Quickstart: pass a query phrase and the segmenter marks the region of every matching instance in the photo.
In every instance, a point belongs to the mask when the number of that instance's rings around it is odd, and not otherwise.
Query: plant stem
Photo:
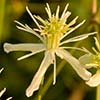
[[[96,95],[96,100],[100,100],[100,85],[98,85]]]

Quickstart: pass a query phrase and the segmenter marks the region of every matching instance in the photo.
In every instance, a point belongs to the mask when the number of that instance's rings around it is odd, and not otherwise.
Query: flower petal
[[[50,64],[54,62],[53,61],[51,53],[48,51],[45,53],[45,56],[41,64],[39,69],[33,78],[32,82],[31,83],[27,89],[26,92],[26,96],[28,97],[33,96],[31,95],[35,92],[34,91],[38,90],[43,77]]]
[[[40,49],[42,50],[35,51],[31,53],[30,53],[18,58],[17,60],[22,60],[31,56],[37,53],[44,51],[44,49]]]
[[[22,43],[18,44],[14,44],[6,43],[4,45],[4,51],[8,53],[14,51],[28,51],[35,52],[39,50],[45,49],[45,46],[42,44],[36,44],[30,43],[26,43],[20,44]]]
[[[64,60],[65,58],[66,62],[67,60],[69,64],[70,63],[75,71],[76,71],[79,76],[85,80],[89,80],[91,76],[91,73],[87,71],[79,61],[68,52],[62,49],[58,49],[56,52],[58,56],[63,57]]]
[[[63,19],[68,8],[69,4],[66,4],[66,5],[62,14],[60,20],[62,20]]]
[[[60,45],[71,42],[74,42],[82,40],[87,38],[88,36],[96,34],[98,32],[91,32],[93,33],[84,34],[77,36],[74,37],[64,41],[60,43]]]
[[[14,97],[10,97],[5,100],[10,100]]]
[[[1,91],[0,92],[0,97],[3,95],[6,90],[6,88],[5,88]]]
[[[50,7],[48,3],[46,3],[47,8],[46,6],[45,9],[47,13],[49,18],[51,18],[52,14],[51,16],[51,11]]]
[[[36,36],[43,42],[44,42],[43,38],[37,33],[26,24],[24,25],[21,23],[17,21],[14,22],[18,24],[18,26],[16,26],[18,29],[28,32],[35,35]]]
[[[50,53],[52,54],[52,56],[54,67],[54,76],[53,85],[55,85],[56,81],[56,57],[55,52]]]
[[[28,13],[32,19],[38,27],[40,30],[41,28],[39,24],[34,17],[26,5],[26,9]]]
[[[84,24],[85,20],[83,20],[83,21],[74,27],[64,35],[62,36],[60,40],[61,40],[71,33],[72,32],[78,28],[82,25]]]
[[[70,49],[77,50],[87,53],[87,51],[82,48],[74,47],[70,47],[62,46],[59,48],[66,49]]]
[[[60,21],[63,21],[63,24],[65,24],[68,18],[71,14],[71,12],[67,11],[63,17],[64,18]]]
[[[85,68],[89,68],[88,69],[93,67],[97,67],[97,64],[96,64],[92,62],[96,62],[94,60],[94,56],[91,54],[86,54],[82,56],[79,58],[79,60],[84,66],[85,64]]]
[[[68,25],[69,27],[75,24],[77,19],[78,19],[78,16],[76,16]]]
[[[1,68],[0,71],[0,73],[5,69],[3,68]]]
[[[58,5],[56,12],[56,18],[58,19],[59,18],[59,14],[60,6]]]
[[[100,84],[100,68],[96,73],[96,74],[92,76],[89,80],[89,81],[86,82],[86,84],[92,87],[96,87],[97,86]]]

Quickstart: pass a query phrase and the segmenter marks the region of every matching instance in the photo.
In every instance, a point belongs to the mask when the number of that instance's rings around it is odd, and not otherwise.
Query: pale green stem
[[[5,9],[5,1],[7,0],[0,0],[0,40],[1,42],[3,30],[4,22]]]
[[[97,90],[96,96],[96,100],[100,100],[100,85],[98,85]]]

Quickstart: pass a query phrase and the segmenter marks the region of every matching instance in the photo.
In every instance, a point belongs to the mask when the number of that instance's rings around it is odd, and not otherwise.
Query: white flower
[[[44,20],[39,16],[32,15],[27,6],[26,9],[29,14],[33,20],[36,24],[38,28],[39,29],[32,29],[26,24],[24,25],[17,21],[14,21],[18,24],[17,28],[24,31],[28,32],[36,36],[40,39],[42,43],[32,43],[14,44],[6,43],[4,44],[4,48],[5,52],[10,53],[8,52],[17,51],[28,51],[32,52],[28,54],[23,56],[23,57],[18,58],[18,60],[22,60],[23,59],[31,56],[35,54],[40,52],[45,51],[45,55],[43,60],[31,83],[27,89],[26,92],[27,97],[28,97],[32,96],[33,92],[39,89],[40,84],[43,77],[46,71],[51,64],[54,64],[54,79],[53,84],[57,83],[56,82],[56,55],[60,57],[61,59],[65,59],[67,62],[71,64],[73,68],[77,73],[79,76],[85,80],[89,80],[90,76],[91,78],[91,73],[87,71],[81,63],[67,51],[63,49],[76,49],[81,50],[80,48],[72,47],[67,47],[63,46],[63,44],[73,42],[79,41],[85,39],[90,35],[96,34],[95,33],[90,33],[77,36],[63,41],[64,38],[72,32],[81,26],[85,21],[84,19],[81,23],[80,23],[74,27],[71,27],[75,24],[78,17],[76,17],[68,24],[66,23],[67,19],[71,14],[71,12],[67,11],[68,6],[69,4],[66,5],[64,10],[60,18],[59,15],[59,11],[60,7],[58,6],[55,14],[52,14],[49,6],[47,2],[47,6],[45,9],[48,15],[48,19],[46,20]],[[41,26],[37,21],[37,20],[41,22]]]
[[[81,63],[85,65],[86,69],[87,67],[88,69],[93,67],[97,69],[96,73],[85,83],[92,87],[95,87],[99,85],[100,83],[100,45],[96,37],[94,37],[95,41],[95,43],[97,50],[93,47],[92,50],[93,48],[94,53],[92,53],[88,51],[88,54],[86,54],[80,57],[80,59],[79,59]]]

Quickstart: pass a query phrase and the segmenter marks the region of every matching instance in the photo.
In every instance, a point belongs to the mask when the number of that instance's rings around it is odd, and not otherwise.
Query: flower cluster
[[[93,33],[84,34],[70,38],[66,40],[65,39],[66,35],[67,36],[82,25],[84,24],[85,20],[82,21],[82,22],[75,26],[74,25],[76,22],[78,18],[78,16],[73,19],[70,23],[66,23],[66,22],[68,18],[71,14],[71,12],[67,10],[69,4],[66,5],[64,10],[61,16],[59,16],[59,13],[60,7],[58,6],[56,11],[57,12],[52,14],[52,13],[48,4],[47,2],[45,9],[47,13],[48,17],[49,18],[45,20],[43,19],[39,16],[32,15],[32,14],[28,8],[27,6],[26,9],[30,16],[37,26],[38,28],[33,29],[28,26],[27,24],[23,25],[23,24],[17,21],[15,21],[17,24],[17,28],[24,31],[28,32],[38,37],[41,41],[41,43],[26,43],[14,44],[6,43],[4,44],[4,48],[5,52],[10,53],[8,52],[17,51],[30,51],[31,53],[25,55],[17,59],[20,60],[21,60],[31,56],[35,54],[40,52],[45,51],[44,58],[38,70],[33,78],[32,82],[31,83],[27,89],[26,92],[27,97],[31,97],[34,92],[34,91],[38,90],[43,77],[44,76],[46,71],[51,64],[55,65],[54,66],[54,79],[53,84],[57,83],[56,82],[56,55],[62,59],[66,60],[73,68],[80,77],[85,80],[89,80],[91,76],[91,73],[88,71],[86,69],[81,63],[66,50],[64,49],[73,49],[82,50],[82,49],[75,47],[67,47],[62,45],[64,44],[79,41],[85,39],[89,36],[95,34],[95,32]],[[38,22],[38,21],[41,23],[40,25]]]

